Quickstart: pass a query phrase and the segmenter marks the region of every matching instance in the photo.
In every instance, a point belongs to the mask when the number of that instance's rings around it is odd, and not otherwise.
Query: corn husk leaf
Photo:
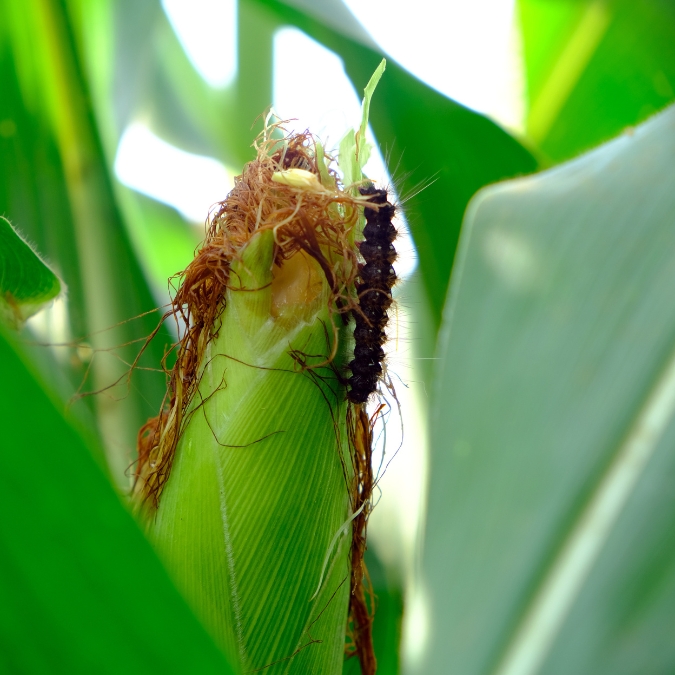
[[[229,290],[217,338],[207,346],[199,393],[189,425],[180,441],[174,466],[150,532],[175,579],[209,629],[246,672],[275,663],[267,672],[341,672],[348,590],[347,537],[339,537],[322,580],[323,564],[331,542],[348,516],[348,494],[341,460],[344,440],[344,403],[334,395],[335,377],[329,367],[303,373],[288,351],[296,348],[308,354],[326,354],[328,333],[323,328],[330,320],[327,309],[310,313],[306,320],[272,318],[272,232],[254,236],[233,273],[241,280],[242,290]]]

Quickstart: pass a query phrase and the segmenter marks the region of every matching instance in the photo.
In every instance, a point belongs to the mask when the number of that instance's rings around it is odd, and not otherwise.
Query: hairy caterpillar
[[[388,321],[387,311],[392,302],[391,289],[397,279],[392,264],[398,255],[392,243],[398,234],[392,220],[396,209],[388,200],[387,191],[371,184],[360,189],[361,194],[370,197],[370,202],[379,207],[365,207],[366,224],[363,232],[364,240],[360,245],[360,252],[365,262],[359,269],[359,280],[356,285],[359,307],[352,312],[356,323],[354,334],[354,358],[348,365],[352,375],[348,378],[348,399],[353,403],[365,403],[371,393],[375,391],[382,369],[381,363],[384,357],[383,345],[386,339],[385,328]]]

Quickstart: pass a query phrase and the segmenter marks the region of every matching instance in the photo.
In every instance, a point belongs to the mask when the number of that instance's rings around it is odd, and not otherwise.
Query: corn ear
[[[213,215],[205,243],[183,275],[171,312],[185,323],[164,411],[141,430],[135,492],[149,533],[175,581],[211,633],[241,672],[341,674],[345,649],[357,652],[369,675],[374,671],[368,610],[361,585],[367,515],[371,507],[370,481],[370,425],[363,406],[347,402],[345,364],[354,350],[347,319],[358,306],[356,281],[359,271],[358,242],[368,199],[358,188],[366,182],[361,171],[370,149],[365,140],[368,104],[383,64],[367,88],[362,125],[340,144],[341,181],[320,145],[307,133],[274,140],[271,125],[259,141],[257,159],[246,166],[230,194]],[[348,607],[351,615],[352,646],[346,645]],[[354,598],[358,596],[359,617],[354,616]]]
[[[344,396],[330,367],[303,372],[290,353],[294,348],[308,354],[325,354],[332,333],[323,329],[331,323],[325,300],[320,310],[308,316],[305,305],[273,308],[272,268],[273,240],[271,231],[254,236],[233,270],[242,290],[229,289],[217,336],[206,348],[198,393],[191,407],[189,423],[179,442],[174,464],[150,533],[178,585],[210,631],[244,672],[279,662],[265,672],[341,672],[348,599],[348,536],[340,537],[331,553],[328,547],[348,516],[348,497],[343,470]],[[321,579],[324,559],[330,552],[330,562]],[[320,295],[328,295],[323,281]],[[316,265],[309,257],[302,263]],[[318,586],[321,591],[310,601]]]

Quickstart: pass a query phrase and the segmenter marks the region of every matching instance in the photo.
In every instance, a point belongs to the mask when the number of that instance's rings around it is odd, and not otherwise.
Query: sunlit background
[[[418,78],[453,99],[487,115],[516,133],[523,130],[524,98],[522,63],[518,28],[514,21],[513,0],[476,0],[472,2],[427,0],[347,0],[346,5],[381,49]],[[425,416],[428,396],[420,361],[433,359],[433,354],[414,349],[415,300],[417,279],[413,274],[416,263],[414,247],[401,211],[397,248],[401,256],[395,265],[399,279],[395,317],[391,323],[388,350],[389,375],[395,385],[398,402],[387,400],[392,410],[376,451],[375,465],[380,474],[378,504],[371,519],[370,537],[382,562],[398,576],[407,593],[402,658],[413,662],[423,649],[427,631],[424,590],[416,581],[415,569],[423,507],[427,460]],[[340,57],[293,26],[277,29],[273,39],[273,107],[279,118],[289,120],[288,130],[309,130],[320,138],[329,150],[335,149],[347,129],[358,125],[362,92],[357,92],[346,74]],[[205,154],[194,154],[168,143],[143,117],[130,121],[119,140],[114,167],[116,176],[124,185],[175,208],[187,222],[200,227],[213,203],[224,198],[241,166],[228,166]],[[236,0],[162,0],[163,9],[190,62],[207,84],[216,89],[227,89],[237,75],[237,9]],[[372,130],[369,137],[377,149],[365,170],[378,183],[393,186]],[[205,38],[204,26],[218,26],[218,39]]]
[[[477,0],[473,2],[422,0],[411,5],[407,0],[348,0],[346,4],[382,50],[421,80],[464,105],[484,113],[512,130],[523,131],[524,81],[518,29],[514,22],[513,0]],[[282,119],[294,119],[290,127],[296,130],[310,129],[330,148],[337,145],[344,132],[359,121],[361,97],[346,75],[340,58],[297,28],[280,28],[274,36],[273,107]],[[123,184],[175,207],[187,220],[200,224],[210,205],[223,198],[223,184],[230,186],[238,167],[222,167],[211,157],[191,155],[164,142],[140,119],[129,126],[120,141],[115,164],[116,175]],[[237,8],[235,0],[199,0],[188,4],[179,0],[163,0],[162,6],[190,62],[212,88],[225,88],[233,82],[237,72]],[[368,169],[375,180],[386,177],[380,154]],[[219,39],[205,39],[204,26],[217,25]]]
[[[520,631],[538,602],[537,587],[553,598],[543,572],[564,554],[570,522],[582,514],[598,469],[586,474],[589,461],[605,466],[604,444],[570,462],[566,443],[547,456],[533,430],[528,398],[518,402],[518,442],[503,445],[503,433],[512,422],[510,394],[529,376],[531,350],[515,355],[512,375],[497,348],[511,349],[499,326],[523,327],[520,303],[505,307],[485,291],[484,278],[515,295],[530,293],[551,269],[577,269],[577,246],[589,232],[575,234],[561,216],[568,249],[547,257],[514,225],[467,236],[465,208],[476,214],[476,191],[495,182],[540,171],[534,182],[583,162],[583,154],[617,137],[637,137],[634,128],[675,101],[675,3],[667,0],[165,0],[35,1],[1,6],[0,169],[0,209],[63,278],[68,290],[28,323],[36,367],[68,404],[68,414],[96,437],[92,445],[122,493],[129,490],[139,428],[157,413],[167,385],[157,366],[179,329],[165,325],[131,369],[143,341],[157,327],[157,311],[170,300],[170,278],[188,265],[203,238],[209,211],[232,189],[270,106],[289,131],[311,131],[333,154],[345,132],[360,122],[361,89],[383,52],[390,64],[373,98],[369,139],[375,148],[365,172],[399,204],[395,299],[388,328],[386,375],[396,395],[383,393],[386,420],[377,428],[374,465],[378,480],[366,556],[379,603],[373,632],[382,672],[437,672],[428,659],[461,652],[468,637],[466,658],[510,663],[532,646],[544,653],[537,632]],[[624,641],[631,652],[657,655],[659,609],[651,565],[630,612],[596,600],[605,576],[577,601],[589,623],[570,621],[579,635],[567,643],[567,628],[556,637],[562,658],[609,652],[620,662]],[[549,490],[563,489],[556,469],[549,484],[531,467],[533,458],[585,476],[559,526]],[[458,278],[476,282],[467,302],[482,326],[464,337],[444,311],[448,289],[460,299],[467,288]],[[663,533],[651,549],[634,546],[631,555],[611,557],[628,576],[646,555],[661,560]],[[468,364],[464,382],[437,376],[452,359]],[[553,368],[540,376],[537,400],[549,406],[549,384],[558,382]],[[488,191],[531,203],[520,191],[528,179]],[[571,401],[583,400],[595,365],[571,386]],[[559,234],[557,219],[533,220],[532,231]],[[595,219],[616,253],[614,219]],[[555,303],[528,298],[539,322]],[[555,322],[572,321],[568,305],[586,302],[570,294]],[[461,435],[463,422],[468,430],[488,437],[484,449]],[[624,433],[620,414],[604,430],[617,438]],[[507,388],[490,403],[493,373]],[[593,331],[616,329],[592,312]],[[648,511],[645,531],[666,525]],[[573,326],[558,326],[551,337],[575,334]],[[580,219],[586,213],[584,200],[569,212]],[[583,628],[596,620],[601,629],[595,638]],[[529,531],[525,548],[511,533]],[[478,258],[462,268],[454,260],[467,260],[471,250]],[[456,349],[452,358],[436,359],[443,349]],[[432,506],[426,519],[427,482]],[[607,298],[620,295],[609,282]],[[454,669],[469,672],[459,657]],[[548,423],[536,417],[540,435]],[[631,583],[616,582],[622,595]],[[617,631],[606,639],[612,620]]]

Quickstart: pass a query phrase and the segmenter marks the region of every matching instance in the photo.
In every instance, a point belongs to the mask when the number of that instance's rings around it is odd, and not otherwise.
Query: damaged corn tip
[[[322,192],[326,192],[317,175],[309,171],[298,168],[291,168],[286,170],[273,173],[272,177],[272,181],[276,183],[309,191]]]
[[[179,275],[180,283],[169,316],[180,317],[188,326],[176,348],[176,359],[162,413],[145,425],[139,436],[134,494],[140,503],[156,510],[169,477],[179,441],[185,436],[191,419],[201,404],[200,381],[205,368],[207,348],[226,324],[236,323],[230,303],[239,304],[244,276],[256,276],[257,282],[248,286],[252,298],[256,298],[254,315],[283,333],[275,337],[277,349],[288,350],[290,332],[307,325],[325,342],[311,363],[296,350],[291,367],[317,374],[316,368],[324,367],[343,368],[334,358],[345,351],[338,348],[347,341],[345,320],[356,303],[355,284],[359,262],[354,239],[363,211],[361,198],[344,189],[331,159],[309,133],[291,134],[280,140],[263,135],[256,144],[257,158],[245,166],[228,197],[213,210],[206,238],[192,263]],[[247,251],[261,235],[267,243],[257,242],[259,256]],[[335,384],[339,400],[344,396],[344,379]],[[246,324],[252,315],[250,308],[238,317]],[[272,263],[261,261],[271,256]]]

